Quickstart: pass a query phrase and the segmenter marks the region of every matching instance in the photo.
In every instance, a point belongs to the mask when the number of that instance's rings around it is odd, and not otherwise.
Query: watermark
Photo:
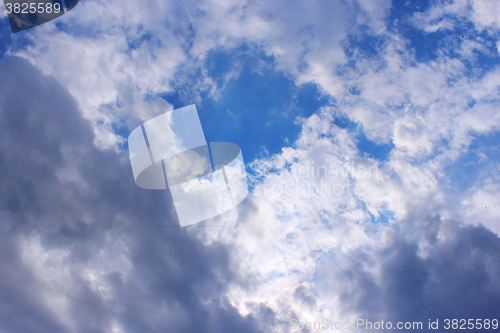
[[[258,196],[263,194],[267,196],[285,194],[290,195],[294,194],[301,197],[309,199],[313,196],[341,196],[345,195],[349,196],[354,194],[357,195],[363,195],[365,191],[364,185],[352,183],[348,181],[345,183],[327,183],[321,179],[319,184],[301,181],[284,183],[285,184],[278,183],[270,185],[266,184],[262,185],[253,192],[254,196]]]
[[[382,321],[370,321],[367,319],[359,319],[344,321],[338,321],[326,319],[319,321],[300,321],[296,319],[290,319],[290,328],[293,330],[376,330],[389,330],[393,329],[402,330],[423,330],[424,328],[428,330],[437,330],[442,329],[446,330],[453,329],[471,330],[478,329],[490,329],[494,330],[498,329],[499,325],[498,319],[445,319],[441,321],[438,319],[433,320],[428,319],[427,323],[419,321],[394,322],[381,320]]]
[[[11,25],[12,32],[15,33],[22,31],[41,25],[57,18],[72,10],[79,2],[79,0],[4,0],[5,9]]]
[[[394,323],[382,320],[373,322],[366,319],[359,319],[344,321],[338,321],[325,319],[320,322],[319,321],[311,322],[307,321],[303,322],[293,319],[289,321],[291,326],[291,330],[356,330],[360,329],[367,330],[382,330],[389,329],[412,330],[420,330],[424,327],[422,322],[398,322]]]
[[[158,115],[134,129],[129,135],[128,140],[129,154],[134,180],[140,188],[151,190],[169,190],[178,218],[181,227],[192,225],[219,215],[232,209],[246,198],[248,194],[248,186],[243,157],[240,147],[234,143],[224,142],[206,142],[206,141],[195,104]]]
[[[357,166],[353,164],[331,166],[323,165],[317,165],[313,162],[305,162],[307,163],[296,168],[292,168],[291,172],[295,179],[320,178],[346,178],[350,177],[359,178],[379,178],[379,170],[377,166],[369,166],[369,167],[362,165]]]
[[[253,191],[253,196],[278,196],[283,195],[294,196],[298,196],[308,200],[314,197],[335,196],[349,196],[353,195],[360,196],[365,193],[365,187],[360,180],[371,178],[379,178],[379,170],[377,166],[368,166],[361,165],[357,166],[352,164],[348,165],[337,165],[333,166],[321,165],[317,165],[307,162],[305,165],[295,166],[290,169],[277,174],[272,174],[268,183],[261,183],[256,186]]]

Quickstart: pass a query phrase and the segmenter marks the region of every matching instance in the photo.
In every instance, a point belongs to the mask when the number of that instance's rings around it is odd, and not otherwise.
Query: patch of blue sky
[[[500,63],[500,58],[496,46],[497,38],[490,35],[485,31],[479,33],[474,30],[474,26],[469,22],[461,24],[466,25],[462,30],[457,28],[458,32],[438,33],[436,38],[439,38],[438,47],[439,52],[442,52],[447,58],[460,60],[464,65],[466,69],[465,75],[469,77],[480,79],[487,73]],[[482,50],[476,49],[472,51],[473,56],[464,57],[464,56],[460,51],[460,44],[466,42],[468,38],[480,43]]]
[[[347,59],[346,63],[337,67],[334,73],[338,76],[351,75],[353,70],[357,70],[357,62],[361,59],[369,59],[371,60],[376,59],[380,61],[372,61],[373,66],[379,66],[376,68],[371,68],[376,72],[383,66],[382,57],[379,56],[381,48],[383,47],[384,41],[381,37],[373,35],[366,27],[363,27],[358,30],[346,36],[346,38],[341,44]],[[361,91],[356,86],[348,87],[350,93],[353,95],[360,95]]]
[[[140,33],[137,38],[132,38],[132,36],[131,35],[127,35],[127,43],[129,51],[135,49],[140,48],[143,43],[146,42],[150,43],[153,37],[153,35],[147,31],[143,31],[142,26],[143,25],[139,25],[138,29],[138,33]]]
[[[9,20],[6,16],[4,19],[0,20],[0,59],[4,57],[7,51],[11,53],[16,53],[17,51],[26,49],[30,46],[35,45],[30,37],[37,28],[38,27],[34,27],[14,34],[10,25]]]
[[[381,162],[385,162],[388,161],[390,154],[392,150],[395,146],[392,142],[386,143],[377,143],[374,141],[368,139],[363,131],[359,130],[356,136],[357,143],[357,147],[360,152],[360,155],[374,159],[375,159]]]
[[[356,146],[359,151],[360,156],[367,157],[383,162],[388,161],[391,152],[395,145],[391,142],[387,143],[378,143],[374,141],[367,138],[365,133],[360,125],[352,121],[346,117],[340,116],[337,116],[333,122],[333,123],[340,128],[345,129],[355,138]]]
[[[438,58],[440,50],[442,52],[442,41],[444,37],[449,36],[449,33],[443,32],[438,30],[437,32],[429,33],[417,28],[407,21],[401,21],[393,29],[405,37],[408,43],[407,47],[412,51],[417,62],[424,63],[435,60]],[[455,39],[461,38],[460,34],[454,35]]]
[[[349,60],[350,59],[355,58],[361,56],[367,59],[371,59],[378,56],[381,50],[383,49],[385,41],[383,37],[373,34],[368,26],[362,24],[357,30],[347,35],[346,39],[343,41],[342,46],[345,53]]]
[[[113,122],[111,125],[113,132],[124,139],[122,143],[118,143],[118,148],[120,152],[127,151],[128,151],[128,137],[130,134],[130,129],[126,126],[120,120]]]
[[[428,1],[424,1],[412,2],[394,1],[388,23],[388,27],[395,32],[399,33],[407,39],[409,48],[413,51],[417,62],[425,63],[437,59],[441,53],[448,58],[461,60],[467,68],[467,75],[480,78],[487,72],[500,63],[500,58],[496,48],[497,36],[492,36],[490,31],[484,30],[479,32],[475,28],[473,23],[462,18],[451,15],[446,15],[445,18],[454,25],[452,29],[439,29],[434,32],[427,32],[418,28],[412,23],[410,19],[413,14],[427,10],[432,3]],[[469,40],[473,40],[481,43],[485,51],[473,50],[475,57],[472,59],[466,59],[460,51],[460,44]]]
[[[4,57],[5,53],[12,42],[12,30],[9,21],[7,17],[3,18],[5,19],[0,20],[0,59]]]
[[[423,12],[430,8],[431,5],[435,4],[435,1],[425,0],[413,1],[407,0],[405,1],[392,1],[392,5],[390,9],[389,23],[393,22],[396,20],[404,20],[410,15],[416,12]]]
[[[201,103],[197,108],[207,141],[224,141],[233,142],[239,145],[243,151],[245,162],[249,163],[257,158],[279,153],[283,147],[290,146],[295,142],[301,130],[301,126],[295,122],[297,117],[309,117],[321,107],[330,103],[321,94],[315,84],[307,84],[297,87],[292,79],[276,68],[275,59],[247,45],[243,45],[237,48],[229,50],[217,50],[209,52],[206,58],[205,64],[208,74],[221,90],[220,96],[216,99],[208,97],[208,92],[201,92]],[[189,102],[183,94],[185,87],[174,87],[174,93],[160,95],[177,109]],[[228,74],[235,72],[235,76],[227,79]]]
[[[22,31],[15,34],[12,31],[8,18],[7,17],[0,21],[0,59],[4,57],[7,50],[14,53],[18,50],[26,49],[28,47],[34,45],[29,37],[37,27]]]
[[[369,212],[369,214],[371,218],[371,222],[374,224],[388,224],[392,221],[395,221],[395,217],[394,212],[393,212],[386,210],[382,210],[378,211],[378,216],[376,216]]]
[[[422,62],[436,59],[438,55],[438,44],[441,38],[436,34],[429,34],[416,28],[410,21],[411,16],[415,13],[424,11],[430,7],[430,1],[420,1],[416,2],[408,1],[393,1],[386,23],[390,30],[403,35],[408,41],[410,48],[414,50],[417,61]],[[357,30],[349,34],[343,43],[343,48],[348,60],[346,67],[352,68],[356,68],[356,60],[361,57],[365,59],[373,59],[378,57],[386,42],[386,37],[376,34],[366,25],[360,25]],[[342,67],[340,67],[338,74],[343,75]]]
[[[327,104],[328,100],[320,101],[321,97],[316,87],[307,86],[298,87],[294,84],[293,80],[274,68],[274,59],[260,55],[256,57],[251,54],[243,53],[244,57],[238,77],[227,82],[221,96],[217,101],[208,100],[205,106],[211,109],[210,118],[211,123],[207,136],[216,138],[230,137],[243,148],[249,162],[258,157],[279,153],[283,147],[291,145],[298,137],[302,127],[294,122],[297,117],[309,117],[322,106]],[[219,126],[228,122],[231,126]],[[222,55],[212,55],[217,58]]]
[[[491,53],[487,54],[481,53],[477,55],[478,59],[477,63],[472,64],[468,64],[468,68],[470,73],[476,73],[476,78],[480,79],[487,73],[493,69],[500,64],[500,58],[498,52],[495,48],[490,47]],[[479,74],[478,69],[480,69]]]
[[[410,48],[414,50],[416,59],[419,62],[424,62],[436,59],[437,57],[438,43],[439,39],[436,34],[428,34],[421,30],[416,28],[410,21],[411,16],[415,13],[424,12],[432,5],[431,1],[424,0],[420,1],[393,1],[390,11],[390,14],[386,21],[387,26],[391,31],[402,34],[408,41]]]
[[[445,176],[440,180],[443,184],[450,192],[461,193],[475,186],[482,186],[484,181],[493,174],[492,172],[497,169],[500,162],[500,132],[496,132],[488,135],[476,135],[471,143],[463,154],[451,164],[444,168],[444,172]]]
[[[108,36],[111,34],[116,33],[117,30],[122,29],[126,32],[130,29],[126,26],[113,26],[110,31],[106,25],[107,24],[97,24],[92,20],[85,22],[79,22],[78,24],[74,24],[71,20],[71,16],[75,16],[82,15],[78,12],[85,9],[81,6],[77,6],[69,12],[67,12],[63,17],[67,19],[62,18],[51,21],[50,25],[53,23],[58,30],[75,37],[83,39],[98,39],[99,36]],[[138,32],[142,30],[142,26],[140,23],[138,26]]]

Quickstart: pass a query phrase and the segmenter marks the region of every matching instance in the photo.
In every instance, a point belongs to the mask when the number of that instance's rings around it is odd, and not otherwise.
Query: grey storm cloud
[[[108,150],[101,151],[93,147],[94,135],[90,125],[80,114],[74,98],[55,79],[45,76],[28,62],[20,58],[10,57],[0,60],[0,170],[2,177],[0,207],[0,332],[107,332],[115,320],[129,332],[259,332],[255,317],[249,316],[244,317],[230,304],[225,295],[226,282],[243,280],[230,258],[228,248],[218,243],[206,246],[180,228],[174,228],[178,225],[171,201],[164,191],[146,191],[135,186],[126,154]],[[71,292],[66,294],[67,309],[64,315],[47,306],[43,283],[23,260],[21,245],[24,238],[38,236],[44,249],[62,249],[69,253],[68,267],[72,283]],[[111,247],[109,238],[123,240],[131,263],[130,273],[126,279],[119,271],[107,273],[103,280],[113,293],[110,298],[105,298],[77,273],[79,267],[96,258],[103,251]],[[176,309],[177,316],[170,315],[168,309]]]
[[[362,247],[351,252],[344,260],[349,261],[346,266],[340,267],[332,262],[325,263],[319,270],[323,272],[321,278],[321,289],[326,290],[336,287],[346,313],[353,309],[360,314],[360,318],[373,322],[388,321],[395,323],[421,321],[426,326],[430,318],[434,322],[437,318],[442,324],[445,319],[498,319],[500,307],[500,287],[498,280],[500,269],[500,238],[484,226],[462,226],[455,221],[446,220],[439,222],[441,231],[447,235],[429,247],[427,255],[423,256],[415,239],[404,237],[396,231],[392,232],[388,240],[389,245],[383,248]],[[374,269],[378,272],[377,277],[373,273]]]

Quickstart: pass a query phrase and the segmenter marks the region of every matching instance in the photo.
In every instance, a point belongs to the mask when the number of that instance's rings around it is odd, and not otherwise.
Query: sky
[[[70,12],[48,23],[13,34],[3,4],[0,14],[0,333],[23,332],[335,332],[335,323],[363,321],[391,323],[393,328],[346,327],[345,332],[393,331],[396,324],[423,322],[422,332],[446,331],[446,320],[500,320],[500,94],[500,4],[495,0],[417,1],[363,0],[341,1],[253,1],[83,0]],[[153,117],[195,103],[207,141],[233,142],[241,146],[250,194],[232,211],[181,229],[169,191],[140,189],[134,182],[126,140],[132,130]],[[438,322],[439,330],[428,329],[428,322]]]

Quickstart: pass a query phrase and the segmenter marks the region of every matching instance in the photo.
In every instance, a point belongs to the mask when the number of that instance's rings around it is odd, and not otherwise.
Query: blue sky
[[[13,35],[3,6],[0,10],[0,192],[0,332],[320,332],[324,330],[305,327],[307,322],[366,320],[377,322],[424,322],[457,318],[500,319],[500,260],[500,172],[499,168],[500,118],[500,6],[495,0],[405,1],[162,1],[82,0],[70,13],[40,26]],[[169,191],[143,190],[134,183],[126,140],[133,129],[155,116],[192,104],[196,105],[206,140],[232,142],[241,146],[251,193],[237,208],[191,227],[180,228]],[[303,323],[304,329],[293,329],[291,319]]]
[[[328,100],[322,97],[316,86],[312,84],[301,87],[296,87],[292,79],[288,78],[284,72],[274,69],[274,62],[272,57],[267,57],[258,51],[244,45],[230,52],[216,51],[209,53],[205,61],[209,76],[217,86],[225,87],[220,97],[215,100],[209,97],[198,106],[200,117],[208,141],[225,141],[237,143],[245,152],[245,158],[250,162],[266,151],[270,154],[280,153],[282,147],[291,145],[297,138],[300,131],[300,125],[294,123],[297,117],[307,117],[322,106],[328,105]],[[183,106],[183,102],[178,93],[174,93],[160,96],[177,108]],[[238,68],[238,77],[225,82],[224,76]]]

